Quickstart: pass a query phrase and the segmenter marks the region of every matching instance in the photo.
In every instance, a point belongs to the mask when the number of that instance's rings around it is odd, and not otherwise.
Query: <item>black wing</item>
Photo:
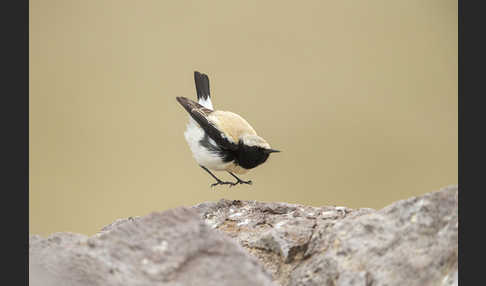
[[[209,136],[212,139],[222,148],[226,150],[238,150],[238,144],[229,141],[222,131],[221,131],[212,123],[206,117],[214,111],[206,108],[198,103],[195,102],[184,97],[176,97],[177,101],[182,105],[191,116]]]

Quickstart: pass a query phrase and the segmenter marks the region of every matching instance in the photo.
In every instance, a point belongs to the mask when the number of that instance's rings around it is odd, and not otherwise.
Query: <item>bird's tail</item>
[[[207,75],[205,74],[199,73],[198,71],[194,71],[194,76],[196,88],[197,93],[198,103],[205,107],[209,109],[213,109],[213,107],[210,96],[210,92],[209,79]]]

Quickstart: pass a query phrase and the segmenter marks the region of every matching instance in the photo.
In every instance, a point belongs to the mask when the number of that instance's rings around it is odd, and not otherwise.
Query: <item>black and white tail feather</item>
[[[198,103],[207,108],[212,110],[214,109],[211,101],[210,90],[209,79],[207,75],[205,74],[200,73],[197,71],[195,71],[194,74]]]

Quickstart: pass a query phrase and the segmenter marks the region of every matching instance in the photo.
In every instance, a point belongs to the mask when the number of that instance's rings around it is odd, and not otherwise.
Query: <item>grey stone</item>
[[[367,208],[353,210],[345,207],[328,206],[322,207],[314,207],[282,203],[263,203],[252,201],[234,201],[222,200],[216,203],[204,203],[194,207],[210,226],[223,232],[233,238],[259,260],[280,285],[457,285],[458,229],[457,186],[450,186],[439,191],[397,202],[378,211]]]
[[[236,285],[365,285],[458,285],[458,186],[451,186],[425,195],[396,202],[380,210],[367,208],[353,209],[337,206],[316,207],[284,203],[229,200],[202,203],[190,208],[180,208],[160,213],[153,213],[147,216],[116,220],[92,237],[69,233],[56,233],[47,238],[34,235],[30,237],[30,273],[31,285]]]
[[[250,256],[238,245],[229,238],[209,228],[192,209],[180,208],[161,213],[153,213],[144,217],[117,221],[92,237],[67,233],[56,233],[45,239],[38,236],[31,236],[29,253],[30,267],[30,285],[273,285],[271,277],[254,258]]]
[[[220,230],[233,238],[253,255],[258,258],[267,270],[272,274],[275,281],[282,285],[288,285],[291,274],[302,261],[308,259],[310,242],[316,239],[313,234],[319,226],[323,229],[346,217],[356,217],[374,211],[370,208],[353,210],[345,207],[337,207],[333,206],[315,207],[284,203],[267,203],[252,201],[232,201],[223,199],[216,203],[202,203],[194,207],[211,227]]]

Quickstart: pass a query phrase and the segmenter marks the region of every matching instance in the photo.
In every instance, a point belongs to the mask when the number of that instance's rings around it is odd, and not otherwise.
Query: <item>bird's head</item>
[[[239,164],[245,168],[249,169],[257,166],[265,162],[268,158],[271,153],[281,152],[278,150],[272,149],[268,143],[264,139],[257,135],[253,134],[246,134],[241,136],[239,142],[241,152],[239,153],[238,160]]]

